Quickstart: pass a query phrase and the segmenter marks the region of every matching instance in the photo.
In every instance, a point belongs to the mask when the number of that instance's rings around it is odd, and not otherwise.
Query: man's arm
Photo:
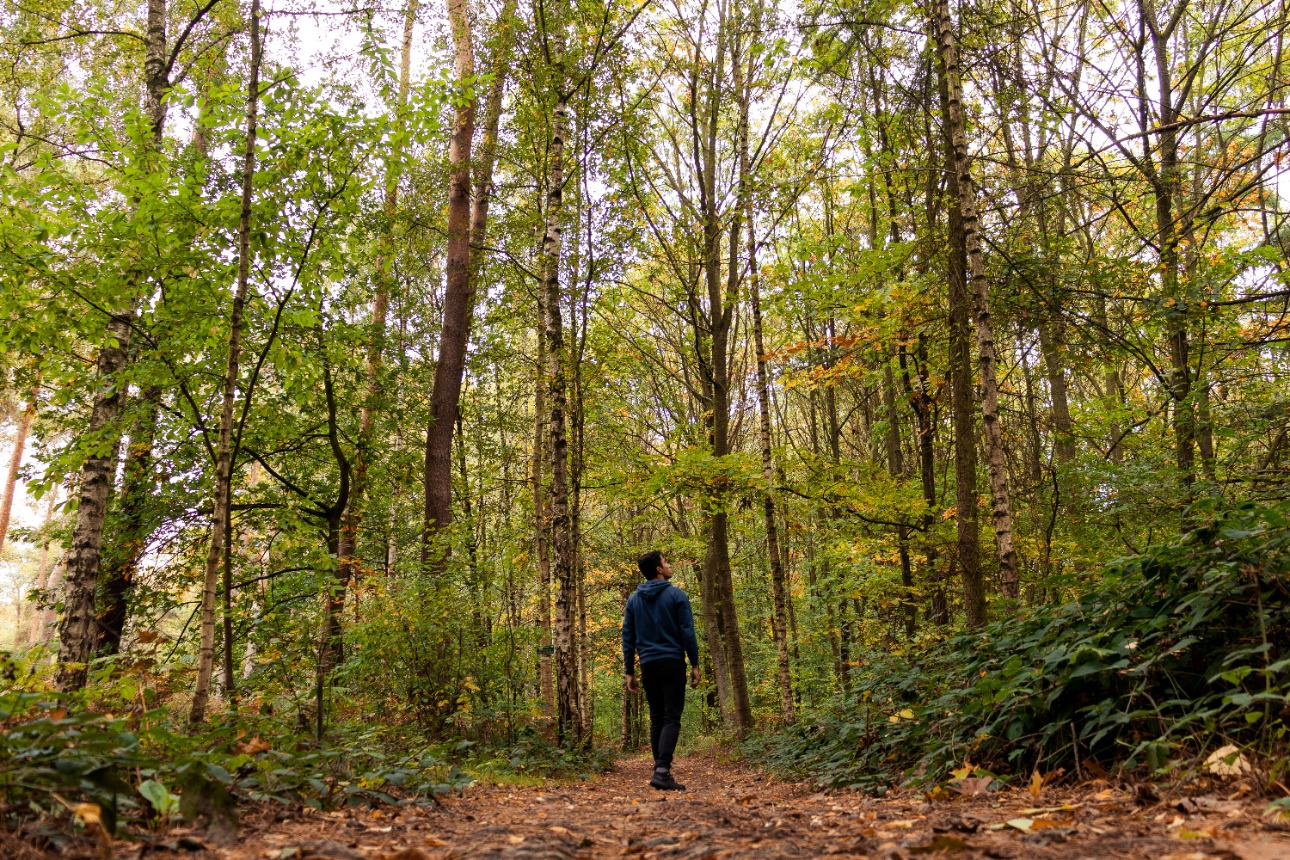
[[[699,666],[699,657],[697,639],[694,626],[692,610],[688,597],[680,591],[680,599],[677,614],[677,625],[682,638],[682,643],[692,668],[697,670]]]
[[[629,598],[625,607],[622,625],[623,675],[634,676],[635,653],[636,649],[635,620],[632,605],[633,596]]]

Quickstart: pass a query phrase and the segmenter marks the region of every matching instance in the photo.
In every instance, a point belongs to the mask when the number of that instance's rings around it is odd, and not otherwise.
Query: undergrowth
[[[1269,790],[1285,782],[1287,725],[1290,717],[1290,504],[1247,506],[1226,512],[1192,510],[1193,529],[1172,541],[1109,564],[1094,577],[1099,586],[1070,603],[1037,607],[904,655],[872,654],[857,672],[851,697],[784,730],[749,741],[749,751],[776,769],[826,784],[880,792],[896,783],[929,784],[968,762],[993,776],[1064,770],[1069,773],[1137,770],[1159,776],[1193,769],[1217,748],[1231,743],[1246,753]]]
[[[613,756],[601,750],[563,751],[534,730],[521,731],[515,744],[483,748],[467,740],[430,744],[390,727],[336,725],[326,745],[281,731],[281,725],[249,714],[224,715],[225,721],[191,729],[164,708],[115,714],[88,707],[83,696],[11,689],[0,691],[0,831],[34,819],[92,820],[110,834],[123,831],[123,825],[156,830],[178,819],[202,823],[217,842],[236,832],[238,804],[264,802],[328,809],[359,805],[434,803],[436,796],[465,787],[478,779],[497,781],[580,775],[609,767]]]

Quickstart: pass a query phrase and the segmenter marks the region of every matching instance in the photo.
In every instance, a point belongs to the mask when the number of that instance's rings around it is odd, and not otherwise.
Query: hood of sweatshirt
[[[636,592],[641,598],[648,601],[652,601],[671,586],[670,582],[665,579],[655,579],[646,581],[639,585]]]

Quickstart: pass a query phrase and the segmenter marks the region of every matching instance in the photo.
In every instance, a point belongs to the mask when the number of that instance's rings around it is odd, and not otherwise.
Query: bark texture
[[[977,460],[975,417],[976,407],[970,346],[972,303],[967,282],[967,255],[961,209],[955,202],[959,200],[958,177],[952,158],[953,145],[949,128],[949,93],[943,54],[938,50],[941,72],[939,86],[942,110],[946,184],[950,204],[947,208],[948,232],[949,371],[952,397],[956,500],[956,562],[960,574],[966,621],[969,627],[978,627],[986,622],[986,606],[983,575],[980,566],[978,508],[976,482]]]
[[[107,508],[120,451],[120,431],[118,425],[124,393],[121,376],[126,366],[135,311],[133,298],[111,314],[96,362],[97,386],[85,439],[90,449],[79,474],[80,497],[66,563],[64,609],[59,626],[60,648],[58,658],[57,686],[64,690],[81,689],[86,681],[86,667],[98,640],[98,622],[95,605]],[[166,42],[166,0],[148,0],[144,41],[145,110],[152,127],[151,149],[143,154],[144,162],[151,161],[162,140],[166,115],[165,96],[170,87]]]
[[[981,390],[981,407],[992,502],[991,515],[996,541],[1002,587],[1005,595],[1015,599],[1019,594],[1019,570],[1013,535],[1010,494],[1000,418],[996,347],[989,298],[989,283],[985,270],[975,188],[968,159],[962,89],[962,77],[948,0],[938,0],[936,21],[941,68],[947,92],[945,123],[956,187],[956,202],[958,207],[975,314],[977,349]]]
[[[446,287],[438,355],[431,399],[431,416],[426,437],[424,481],[425,501],[422,554],[422,567],[435,574],[443,571],[447,558],[446,531],[452,522],[452,442],[462,384],[474,299],[470,275],[471,153],[477,101],[473,97],[458,104],[449,146],[449,181],[447,239],[445,257]],[[447,9],[453,48],[455,81],[461,86],[475,76],[475,63],[467,0],[448,0]]]
[[[123,491],[116,521],[116,537],[110,552],[106,554],[102,578],[99,637],[96,649],[103,654],[118,654],[128,617],[129,597],[150,532],[149,504],[155,489],[152,466],[154,444],[162,393],[160,387],[148,387],[138,399],[136,405],[138,409],[126,456]]]
[[[545,333],[547,348],[547,409],[550,462],[550,492],[552,572],[556,591],[554,627],[557,716],[557,730],[562,743],[570,747],[582,741],[582,724],[579,705],[576,630],[577,595],[573,537],[569,503],[567,408],[567,349],[564,338],[560,266],[563,237],[562,209],[565,166],[564,154],[569,132],[568,111],[565,94],[558,91],[552,114],[552,137],[549,151],[546,225],[543,244],[543,287],[546,308]],[[562,38],[552,37],[551,42],[563,42]]]

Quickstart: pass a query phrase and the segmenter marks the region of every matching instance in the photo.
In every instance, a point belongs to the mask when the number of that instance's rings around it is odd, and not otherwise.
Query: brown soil
[[[659,792],[647,787],[650,765],[645,759],[621,760],[614,772],[586,782],[551,782],[542,786],[488,786],[475,788],[434,808],[391,808],[328,813],[267,807],[244,811],[241,836],[232,847],[207,846],[201,834],[173,831],[144,846],[117,841],[111,851],[115,858],[157,857],[161,860],[422,860],[489,858],[512,860],[582,860],[586,858],[754,858],[758,860],[826,856],[912,860],[920,856],[967,858],[1150,858],[1154,860],[1290,860],[1290,827],[1263,817],[1264,801],[1251,799],[1235,787],[1170,798],[1145,789],[1135,794],[1098,782],[1067,789],[1044,787],[1037,798],[1027,789],[985,790],[987,785],[967,783],[978,795],[957,794],[931,801],[919,792],[898,792],[880,799],[849,792],[822,793],[705,755],[678,759],[673,773],[690,788],[684,792]],[[100,845],[80,844],[53,853],[32,851],[31,857],[103,856]],[[0,855],[14,856],[0,840]]]

